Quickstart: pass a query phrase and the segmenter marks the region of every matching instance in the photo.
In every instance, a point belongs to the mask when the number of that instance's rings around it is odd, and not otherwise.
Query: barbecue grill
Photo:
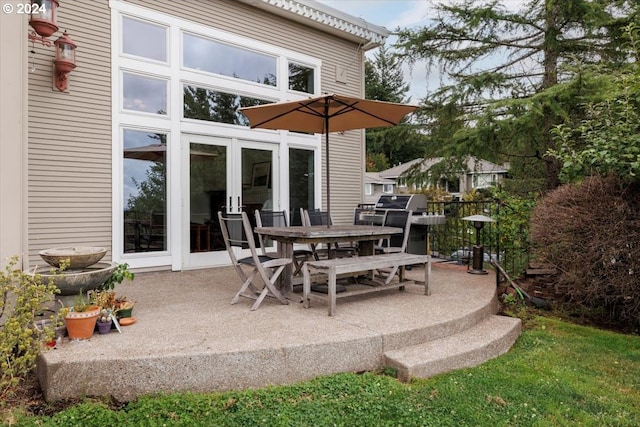
[[[376,203],[375,208],[377,211],[396,210],[410,210],[421,215],[422,212],[426,212],[427,206],[427,200],[425,194],[389,194],[387,195],[381,195]]]
[[[386,212],[391,210],[396,211],[407,210],[411,210],[413,213],[411,220],[412,225],[410,229],[409,237],[407,245],[407,252],[414,254],[421,254],[423,255],[427,253],[427,234],[431,225],[445,224],[446,218],[444,215],[427,215],[427,200],[425,195],[421,194],[386,194],[380,196],[373,211],[363,212],[360,215],[360,220],[373,224],[382,225],[383,219]]]

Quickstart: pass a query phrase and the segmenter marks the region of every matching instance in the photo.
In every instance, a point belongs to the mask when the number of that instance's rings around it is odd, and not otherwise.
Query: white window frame
[[[371,183],[365,183],[365,195],[370,196],[374,194],[374,190],[373,189],[374,185]]]
[[[322,61],[317,58],[279,47],[254,39],[216,29],[120,0],[110,0],[111,16],[111,46],[117,46],[112,52],[112,150],[114,157],[112,164],[112,199],[113,213],[112,218],[113,261],[127,261],[132,268],[170,266],[174,271],[182,268],[182,243],[179,235],[182,225],[182,210],[179,198],[182,172],[180,163],[181,135],[187,133],[237,138],[245,140],[279,144],[282,176],[279,182],[282,209],[288,209],[288,147],[314,150],[315,172],[315,204],[320,207],[322,200],[321,135],[304,135],[280,131],[266,130],[187,119],[183,119],[183,84],[190,84],[222,91],[230,91],[248,96],[277,101],[295,100],[321,94]],[[126,128],[167,133],[168,148],[167,157],[167,233],[168,251],[160,253],[149,252],[130,254],[123,254],[123,216],[122,185],[123,163],[122,152],[123,130]],[[278,87],[271,87],[234,78],[185,69],[182,65],[182,35],[184,31],[278,57]],[[123,71],[166,79],[168,83],[167,102],[167,115],[162,115],[122,109]],[[167,63],[122,53],[122,16],[147,22],[167,28]],[[314,81],[315,95],[289,90],[288,67],[289,61],[314,68]]]

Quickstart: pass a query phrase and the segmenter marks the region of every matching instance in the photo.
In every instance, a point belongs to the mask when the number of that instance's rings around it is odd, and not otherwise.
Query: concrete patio
[[[175,272],[138,273],[134,281],[118,285],[116,291],[137,301],[134,313],[137,323],[106,335],[94,334],[90,340],[70,342],[66,338],[61,347],[44,352],[38,359],[38,373],[43,393],[48,401],[87,396],[112,396],[120,400],[130,400],[141,394],[184,391],[202,392],[260,387],[272,384],[289,384],[332,373],[375,370],[387,366],[397,368],[400,380],[430,376],[457,368],[477,365],[508,350],[520,334],[520,320],[496,315],[497,305],[495,275],[467,275],[466,267],[444,263],[434,263],[432,271],[432,295],[425,297],[423,286],[409,285],[404,292],[393,290],[341,300],[333,317],[327,316],[327,306],[316,303],[304,310],[302,303],[283,305],[272,299],[265,300],[257,311],[250,311],[253,300],[243,299],[236,305],[229,304],[239,285],[238,277],[231,267]],[[406,274],[417,279],[425,276],[422,269],[415,268]]]

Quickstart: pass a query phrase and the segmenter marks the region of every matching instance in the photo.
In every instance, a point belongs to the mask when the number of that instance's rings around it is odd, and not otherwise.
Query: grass
[[[404,384],[389,376],[390,370],[374,373],[333,375],[294,385],[253,390],[203,394],[176,394],[142,397],[117,409],[111,409],[107,402],[88,399],[48,417],[37,417],[14,412],[12,425],[21,426],[219,426],[572,426],[640,426],[640,337],[616,333],[572,324],[551,318],[537,317],[527,322],[527,327],[511,350],[506,354],[474,368],[455,371],[432,378]]]

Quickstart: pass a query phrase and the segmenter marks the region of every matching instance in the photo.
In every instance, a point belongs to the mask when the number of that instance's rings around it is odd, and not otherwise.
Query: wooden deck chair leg
[[[263,278],[265,283],[265,287],[270,291],[271,295],[275,297],[283,304],[287,305],[288,301],[275,286],[274,284],[278,279],[278,278],[283,271],[286,265],[282,265],[277,268],[269,278]]]
[[[265,286],[265,287],[260,294],[251,308],[251,311],[255,311],[256,310],[267,295],[269,292],[269,288]]]
[[[236,304],[241,296],[252,297],[244,294],[248,288],[254,295],[260,294],[260,290],[259,292],[252,283],[252,281],[256,276],[258,272],[255,268],[249,276],[245,276],[246,278],[243,284],[232,300],[230,304]]]
[[[259,291],[248,277],[245,272],[240,265],[236,265],[235,267],[237,272],[239,276],[244,282],[245,284],[248,280],[249,282],[248,286],[252,293],[258,294],[260,293],[260,289]],[[252,274],[251,279],[255,278],[255,276],[258,272],[256,268],[254,268],[252,272]]]

